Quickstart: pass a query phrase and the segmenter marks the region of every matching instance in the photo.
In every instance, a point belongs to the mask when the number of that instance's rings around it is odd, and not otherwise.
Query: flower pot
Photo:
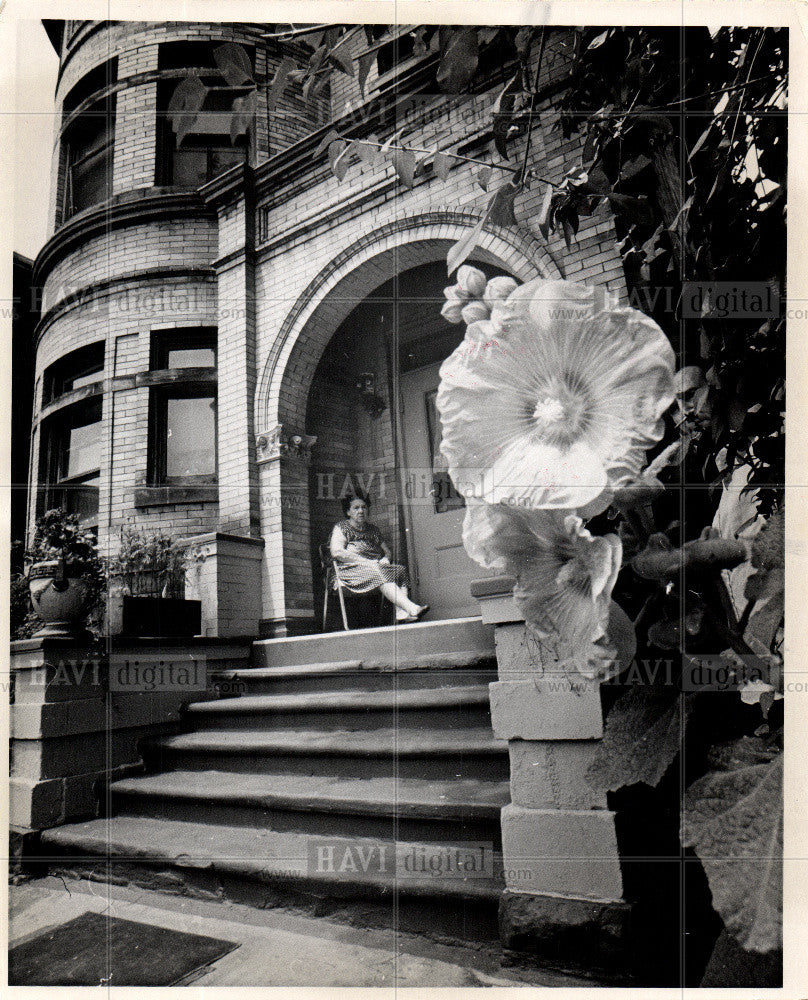
[[[54,637],[83,638],[87,634],[80,624],[87,613],[92,594],[89,581],[81,575],[71,575],[71,567],[60,560],[52,560],[33,564],[29,571],[29,589],[34,610],[44,624],[32,638]]]

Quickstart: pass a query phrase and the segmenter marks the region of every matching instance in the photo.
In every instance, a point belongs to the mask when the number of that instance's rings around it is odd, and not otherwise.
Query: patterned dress
[[[367,523],[363,529],[358,529],[352,526],[348,519],[339,522],[337,526],[344,536],[346,541],[345,548],[351,556],[337,560],[341,583],[349,590],[355,593],[365,593],[379,587],[384,583],[393,582],[402,585],[406,582],[406,572],[404,567],[398,564],[380,565],[378,560],[384,557],[381,533],[375,525]]]

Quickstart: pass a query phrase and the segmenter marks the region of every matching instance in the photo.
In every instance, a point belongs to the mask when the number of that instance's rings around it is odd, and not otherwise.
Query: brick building
[[[234,91],[210,90],[210,113],[179,146],[166,116],[171,93],[190,68],[215,83],[214,49],[226,41],[243,45],[256,73],[269,75],[290,52],[304,63],[311,52],[305,41],[267,41],[265,24],[45,22],[60,59],[56,99],[62,120],[53,154],[49,238],[36,260],[34,281],[43,287],[41,319],[37,327],[29,525],[41,510],[65,504],[97,529],[103,551],[114,553],[121,526],[132,523],[190,541],[187,592],[201,597],[206,635],[287,635],[320,630],[321,574],[316,551],[341,513],[338,497],[353,486],[365,487],[374,499],[373,514],[436,619],[475,615],[467,584],[477,572],[460,544],[461,509],[456,499],[432,497],[436,446],[433,400],[439,362],[458,344],[463,330],[441,319],[447,248],[475,224],[490,195],[477,183],[475,166],[455,159],[446,181],[438,179],[428,162],[407,190],[387,162],[354,168],[338,183],[318,146],[330,127],[354,139],[374,133],[382,142],[404,126],[408,144],[491,159],[491,104],[513,70],[494,50],[482,58],[472,94],[449,98],[435,86],[436,55],[379,49],[362,95],[357,79],[335,72],[329,92],[312,105],[292,85],[268,114],[266,88],[259,88],[255,127],[232,144],[224,122]],[[541,275],[598,282],[624,295],[624,276],[609,214],[585,218],[573,247],[524,232],[487,226],[473,259],[490,274],[509,274],[522,281]],[[545,178],[558,179],[573,160],[579,139],[563,140],[553,108],[565,84],[569,28],[549,31],[539,81],[544,121],[534,130],[532,167]],[[535,184],[515,202],[520,220],[537,215],[544,186]]]

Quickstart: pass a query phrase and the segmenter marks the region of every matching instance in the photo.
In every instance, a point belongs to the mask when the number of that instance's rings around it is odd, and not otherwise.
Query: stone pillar
[[[509,744],[511,802],[502,809],[503,857],[506,887],[500,906],[500,932],[504,948],[546,961],[618,971],[630,966],[627,943],[630,908],[624,899],[614,813],[608,809],[605,793],[593,790],[584,779],[604,730],[599,684],[558,669],[553,649],[528,630],[512,596],[513,578],[501,577],[472,583],[472,594],[480,601],[483,624],[494,624],[499,680],[490,685],[493,732]]]
[[[185,548],[185,592],[187,598],[202,601],[202,635],[214,637],[257,636],[262,615],[261,594],[261,576],[263,539],[215,532],[183,538],[180,543]]]

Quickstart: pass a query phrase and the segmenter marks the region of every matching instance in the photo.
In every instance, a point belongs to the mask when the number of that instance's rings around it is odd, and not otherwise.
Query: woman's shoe
[[[429,610],[430,605],[420,606],[420,610],[414,615],[412,615],[402,618],[396,620],[396,624],[410,624],[419,621]]]

